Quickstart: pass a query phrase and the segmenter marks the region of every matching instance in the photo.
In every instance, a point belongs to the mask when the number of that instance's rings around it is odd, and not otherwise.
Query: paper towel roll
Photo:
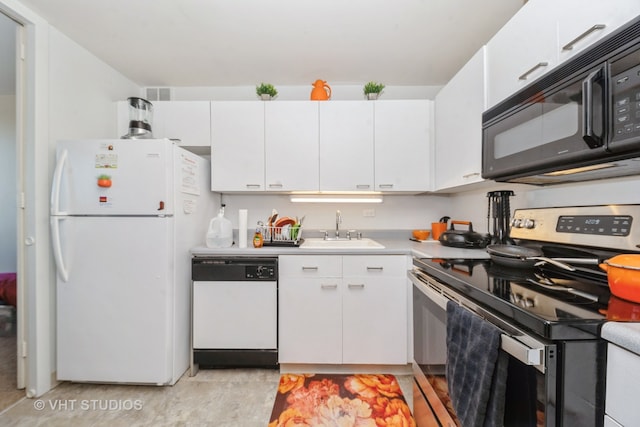
[[[248,209],[239,209],[239,219],[238,223],[239,235],[238,243],[240,248],[247,248],[248,217]]]

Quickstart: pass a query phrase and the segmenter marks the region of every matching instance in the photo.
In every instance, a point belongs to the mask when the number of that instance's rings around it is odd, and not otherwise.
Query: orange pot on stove
[[[317,80],[311,85],[314,87],[311,92],[310,99],[313,100],[326,100],[330,99],[331,95],[331,89],[329,85],[325,81],[321,80]]]
[[[612,294],[620,298],[638,303],[640,303],[640,254],[622,254],[609,259],[598,266],[607,272],[608,283]]]

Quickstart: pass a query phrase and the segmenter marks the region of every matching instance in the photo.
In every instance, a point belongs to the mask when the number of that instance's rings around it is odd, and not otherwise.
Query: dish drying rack
[[[290,224],[282,227],[268,226],[263,226],[259,227],[263,236],[263,246],[286,246],[297,247],[303,242],[302,235],[302,227],[291,227]]]

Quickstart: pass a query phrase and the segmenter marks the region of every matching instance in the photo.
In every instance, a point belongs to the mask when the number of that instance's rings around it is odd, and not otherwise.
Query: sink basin
[[[326,240],[322,238],[305,238],[303,243],[300,246],[300,248],[315,249],[369,249],[384,248],[384,246],[377,242],[369,238],[355,239],[350,240],[344,239],[340,239]]]

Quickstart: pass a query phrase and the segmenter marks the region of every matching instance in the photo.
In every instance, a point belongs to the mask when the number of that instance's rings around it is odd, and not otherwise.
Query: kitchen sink
[[[307,248],[308,249],[375,249],[384,248],[383,245],[369,238],[353,239],[329,239],[325,240],[324,238],[305,238],[303,243],[299,247],[303,249]]]

